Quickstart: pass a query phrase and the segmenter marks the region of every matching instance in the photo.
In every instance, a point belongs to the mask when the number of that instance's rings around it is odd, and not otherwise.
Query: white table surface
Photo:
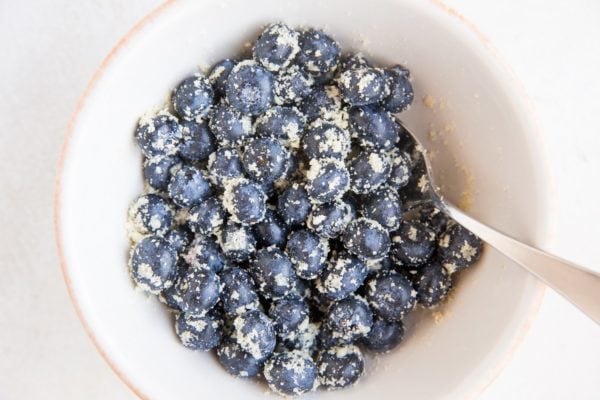
[[[55,169],[64,132],[77,100],[96,67],[119,38],[138,20],[158,4],[158,0],[49,1],[0,1],[0,399],[134,399],[133,395],[103,361],[84,332],[71,306],[59,268],[52,225],[52,195]],[[448,0],[449,4],[470,19],[488,36],[524,83],[536,106],[552,163],[560,212],[554,222],[557,229],[551,250],[564,257],[600,270],[600,214],[598,181],[600,177],[600,54],[600,3],[596,0],[576,0],[569,2],[541,0],[515,0],[500,2],[485,2],[474,0]],[[487,400],[514,399],[600,399],[600,328],[549,290],[529,334],[509,365],[480,398]]]

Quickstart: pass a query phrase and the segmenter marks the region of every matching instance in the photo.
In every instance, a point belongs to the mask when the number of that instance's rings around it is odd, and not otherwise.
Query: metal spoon
[[[450,217],[535,276],[576,306],[598,324],[600,324],[600,274],[525,244],[482,223],[471,217],[444,198],[439,188],[435,183],[435,177],[428,154],[417,137],[404,127],[407,134],[412,137],[415,143],[409,143],[409,151],[412,151],[413,157],[418,157],[415,168],[420,171],[418,186],[419,193],[415,193],[413,198],[409,193],[405,201],[411,207],[423,202],[424,197]]]

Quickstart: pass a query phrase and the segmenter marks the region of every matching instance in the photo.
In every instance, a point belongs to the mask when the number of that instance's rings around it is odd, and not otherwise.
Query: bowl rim
[[[108,353],[104,349],[91,326],[78,300],[72,281],[65,255],[61,224],[62,184],[65,162],[69,153],[70,144],[80,115],[85,107],[88,98],[113,62],[126,48],[130,41],[136,37],[146,27],[181,0],[165,0],[132,26],[117,42],[111,49],[94,72],[77,102],[66,129],[56,169],[53,202],[53,220],[55,241],[61,270],[70,300],[85,331],[97,351],[121,381],[138,397],[142,399],[152,398],[141,390],[125,373]],[[546,183],[549,194],[555,192],[555,182],[547,155],[546,144],[541,133],[539,118],[534,105],[523,84],[509,65],[503,58],[487,36],[480,31],[475,24],[455,9],[445,4],[443,0],[429,0],[429,4],[437,8],[466,26],[491,55],[510,80],[511,84],[520,95],[532,123],[532,133],[541,149],[540,156],[548,180]],[[501,357],[489,374],[463,399],[470,400],[477,398],[491,386],[511,360],[530,331],[543,302],[546,286],[537,280],[534,299],[528,316],[519,328],[505,355]],[[547,214],[554,216],[557,202],[553,195],[546,199]],[[553,222],[546,222],[545,231],[542,235],[547,242],[552,237],[555,228]]]

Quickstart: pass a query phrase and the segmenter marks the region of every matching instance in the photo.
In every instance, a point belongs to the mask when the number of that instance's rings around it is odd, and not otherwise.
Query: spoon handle
[[[490,245],[527,270],[576,306],[598,324],[600,324],[600,274],[527,245],[492,228],[472,218],[453,205],[445,203],[447,214]]]

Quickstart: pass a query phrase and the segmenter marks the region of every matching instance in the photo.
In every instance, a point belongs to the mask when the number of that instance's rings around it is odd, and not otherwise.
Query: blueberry
[[[240,145],[246,137],[252,134],[252,122],[250,117],[243,115],[235,109],[222,102],[214,106],[209,116],[209,127],[220,145],[226,147]]]
[[[187,219],[189,228],[192,232],[204,235],[208,235],[216,232],[224,223],[225,213],[220,200],[218,197],[213,196],[207,199],[203,202],[191,208]]]
[[[332,304],[326,317],[325,323],[327,328],[331,330],[332,336],[335,340],[337,338],[342,341],[349,342],[359,339],[365,336],[370,331],[373,321],[373,315],[367,303],[364,299],[357,296],[350,296]]]
[[[411,177],[410,161],[408,154],[398,151],[393,151],[389,154],[391,161],[391,171],[390,176],[388,180],[388,184],[398,190],[404,187],[408,184]]]
[[[440,237],[438,244],[438,257],[443,265],[451,275],[453,272],[467,268],[479,259],[481,255],[483,247],[482,241],[472,233],[465,228],[455,222],[449,224],[447,229]]]
[[[270,389],[275,392],[283,396],[296,396],[311,391],[316,387],[317,381],[317,369],[314,363],[310,358],[299,351],[276,353],[271,359],[266,362],[263,371],[264,376]]]
[[[251,225],[261,221],[264,218],[266,210],[266,196],[260,185],[243,178],[239,178],[228,181],[225,186],[225,191],[223,195],[223,203],[225,208],[230,215],[233,221],[246,225]]]
[[[224,59],[214,64],[210,71],[208,75],[209,80],[213,86],[216,95],[220,96],[224,96],[225,92],[225,87],[227,79],[229,74],[236,64],[236,62],[230,59]]]
[[[143,174],[144,178],[149,185],[151,187],[157,190],[166,191],[167,187],[172,175],[177,169],[181,167],[181,160],[176,156],[159,156],[154,158],[145,159],[143,166]]]
[[[163,234],[167,232],[171,227],[173,223],[174,211],[167,201],[161,197],[155,194],[146,194],[138,197],[131,205],[129,209],[129,218],[135,230],[142,234],[154,233]]]
[[[364,372],[364,360],[361,352],[357,346],[353,345],[343,345],[345,346],[333,347],[320,352],[316,362],[319,374],[319,383],[329,389],[347,387],[357,382]]]
[[[400,321],[407,312],[413,309],[416,301],[416,293],[412,287],[411,283],[402,275],[394,271],[381,271],[368,279],[366,283],[367,291],[366,296],[369,304],[376,314],[388,321]]]
[[[356,106],[363,106],[380,102],[386,95],[386,80],[383,71],[377,68],[365,67],[359,67],[344,71],[340,76],[338,80],[338,85],[342,96],[345,101],[351,105]]]
[[[249,273],[245,270],[238,267],[232,267],[224,270],[220,273],[220,279],[222,283],[221,301],[224,313],[230,316],[240,314],[259,308],[259,302],[255,284]]]
[[[293,147],[297,147],[303,132],[305,123],[305,117],[294,107],[280,106],[276,106],[271,108],[257,118],[255,125],[255,133],[259,136],[263,136],[272,137],[278,139],[287,146]]]
[[[192,120],[204,117],[208,112],[213,102],[214,94],[210,81],[203,74],[197,73],[185,79],[174,89],[171,100],[173,108],[180,117],[187,120]]]
[[[198,204],[211,195],[211,188],[209,183],[202,172],[198,168],[187,165],[181,168],[172,176],[168,186],[168,192],[169,196],[174,203],[180,207],[189,208]]]
[[[208,163],[209,178],[213,184],[223,187],[226,181],[235,178],[239,178],[243,176],[243,167],[238,153],[236,149],[221,148],[209,156]]]
[[[219,243],[225,256],[235,262],[242,262],[248,260],[255,251],[256,249],[256,240],[249,227],[229,221],[222,230],[219,236]]]
[[[311,93],[314,80],[312,76],[299,68],[297,65],[293,65],[285,71],[276,76],[274,83],[274,103],[280,105],[284,105],[299,104]]]
[[[162,303],[166,305],[169,309],[177,312],[181,312],[181,303],[182,299],[179,293],[178,288],[178,283],[182,278],[186,274],[189,267],[185,261],[180,258],[177,260],[176,269],[172,285],[164,289],[159,293],[157,295],[158,300]]]
[[[226,259],[215,240],[210,237],[202,235],[196,235],[194,239],[188,248],[187,252],[184,256],[187,263],[192,267],[208,269],[216,273],[220,272],[226,264]]]
[[[285,148],[277,139],[268,137],[260,137],[252,140],[246,144],[242,157],[242,164],[248,177],[261,184],[272,183],[283,176],[287,169],[290,156],[288,152]]]
[[[284,297],[288,295],[295,289],[298,284],[298,279],[296,275],[291,261],[282,251],[274,247],[269,247],[257,251],[250,265],[250,271],[256,283],[258,284],[259,290],[263,297],[270,299],[275,299]]]
[[[343,55],[340,62],[340,70],[342,73],[348,70],[367,67],[372,67],[371,63],[361,54],[357,53],[358,54],[351,54]]]
[[[334,238],[340,235],[353,218],[351,207],[348,202],[342,200],[338,200],[333,202],[316,205],[313,207],[308,219],[308,227],[320,236],[326,238]]]
[[[353,339],[342,338],[338,335],[334,335],[334,332],[328,327],[326,323],[321,323],[320,328],[318,334],[316,338],[317,346],[317,350],[325,350],[333,347],[340,346],[351,343]],[[328,309],[324,311],[327,313]]]
[[[228,373],[235,376],[244,378],[253,377],[259,374],[261,370],[262,363],[243,350],[238,343],[231,339],[224,339],[217,349],[218,360]]]
[[[276,336],[272,320],[268,318],[265,314],[257,310],[253,310],[237,316],[234,320],[233,324],[235,331],[235,339],[240,346],[242,350],[248,353],[257,360],[262,361],[269,357],[272,353],[276,344]]]
[[[334,158],[342,160],[345,159],[350,150],[351,140],[349,133],[330,122],[317,120],[310,125],[303,136],[301,141],[303,152],[309,159],[318,158]]]
[[[139,122],[138,126],[135,132],[135,136],[137,143],[144,155],[148,158],[163,156],[173,155],[177,153],[182,136],[181,127],[178,122],[177,118],[167,113],[163,113],[149,118],[142,118]]]
[[[349,164],[348,169],[351,181],[350,189],[357,194],[363,194],[371,192],[381,185],[386,182],[391,172],[391,161],[388,156],[383,153],[375,152],[369,152],[365,151],[356,156]]]
[[[400,139],[400,130],[398,125],[392,115],[388,112],[377,107],[369,106],[363,107],[352,107],[349,112],[349,125],[352,131],[353,135],[359,139],[361,145],[366,148],[378,150],[389,150],[395,147]]]
[[[443,211],[436,207],[432,204],[425,204],[417,209],[418,220],[432,229],[433,229],[436,235],[441,235],[446,229],[449,223],[450,219]]]
[[[408,70],[401,66],[396,66],[385,69],[384,72],[388,87],[390,91],[383,102],[384,107],[389,111],[395,113],[403,111],[412,103],[414,97],[414,93],[412,85],[410,81],[410,76]]]
[[[277,300],[272,303],[268,313],[270,318],[272,319],[275,331],[279,338],[284,339],[297,337],[308,328],[309,320],[309,310],[307,305],[303,300],[286,298]]]
[[[451,279],[446,269],[438,263],[432,263],[422,267],[417,273],[416,278],[415,290],[417,291],[417,302],[425,307],[433,307],[440,303],[446,296],[451,286]]]
[[[196,316],[182,313],[177,315],[175,326],[176,333],[185,347],[195,350],[207,351],[218,346],[221,341],[222,335],[222,321],[216,315],[209,313],[203,316]]]
[[[328,255],[329,249],[327,240],[321,238],[308,230],[304,229],[290,233],[286,248],[286,253],[294,265],[296,273],[299,277],[308,280],[317,278],[323,269]]]
[[[221,288],[219,277],[213,271],[208,269],[190,267],[177,283],[177,290],[181,300],[180,306],[182,312],[192,315],[203,315],[215,306],[219,299]]]
[[[342,197],[348,189],[350,185],[350,178],[349,173],[342,161],[334,159],[310,159],[309,169],[306,174],[306,190],[311,200],[317,204],[331,202]]]
[[[319,323],[308,323],[305,329],[300,323],[301,328],[298,333],[293,336],[287,337],[280,341],[281,347],[287,350],[298,350],[308,355],[313,354],[317,348],[317,335],[319,331]]]
[[[189,231],[184,227],[180,226],[169,230],[164,234],[164,237],[173,249],[179,254],[186,250],[191,241],[191,235]]]
[[[434,252],[436,247],[436,236],[434,231],[422,223],[414,221],[403,221],[398,230],[392,233],[392,246],[390,252],[392,259],[401,265],[408,266],[418,266],[424,264],[430,259]]]
[[[377,221],[385,228],[390,231],[398,229],[403,218],[402,207],[402,203],[396,191],[392,188],[388,186],[381,186],[373,192],[366,195],[361,207],[361,212],[364,217]]]
[[[238,111],[245,115],[257,115],[262,113],[268,109],[273,103],[273,75],[267,70],[256,62],[248,59],[237,64],[231,71],[228,77],[226,85],[226,97],[229,104]]]
[[[289,228],[272,209],[267,209],[264,219],[253,226],[255,236],[260,247],[268,247],[274,245],[282,249],[285,247],[287,241],[287,237],[289,233]]]
[[[329,36],[322,31],[313,29],[309,29],[301,33],[300,38],[300,51],[297,57],[298,63],[308,72],[312,74],[319,75],[335,70],[339,62],[340,54],[340,49],[338,44]]]
[[[360,218],[351,222],[347,227],[343,235],[342,240],[349,252],[364,260],[369,259],[378,259],[386,256],[390,248],[390,238],[386,229],[380,224],[373,220],[365,218]]]
[[[188,161],[193,162],[205,160],[215,149],[215,138],[211,131],[210,131],[206,122],[199,123],[195,121],[185,121],[182,125],[182,130],[183,140],[180,146],[180,153],[183,158]]]
[[[152,235],[142,239],[132,250],[129,262],[131,275],[137,286],[150,293],[157,294],[162,290],[171,286],[175,277],[176,269],[177,253],[169,244],[165,239]]]
[[[402,321],[390,322],[382,319],[376,318],[373,323],[371,330],[367,336],[362,339],[362,342],[367,349],[379,353],[385,353],[390,351],[402,342],[404,335],[404,326]]]
[[[279,195],[277,205],[277,211],[283,220],[288,225],[298,225],[305,222],[311,208],[311,204],[306,190],[303,185],[294,182]]]
[[[253,48],[254,58],[270,71],[277,72],[287,67],[293,60],[299,51],[299,33],[282,23],[278,23],[269,25],[265,28],[256,41]]]
[[[305,116],[308,123],[310,123],[318,119],[322,119],[331,121],[343,114],[341,111],[342,107],[341,100],[339,96],[339,91],[336,86],[321,86],[314,89],[311,93],[306,96],[304,100],[299,106],[300,110]]]
[[[347,297],[358,289],[363,283],[367,276],[368,270],[367,265],[356,257],[344,252],[335,255],[329,262],[317,282],[317,289],[326,297],[330,300],[336,301]]]

